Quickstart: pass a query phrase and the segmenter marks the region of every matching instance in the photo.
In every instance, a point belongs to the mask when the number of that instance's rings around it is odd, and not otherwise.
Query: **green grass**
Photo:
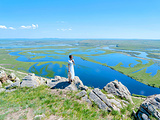
[[[78,102],[81,100],[76,98],[76,96],[77,92],[72,91],[68,91],[66,92],[66,96],[63,96],[64,92],[60,90],[57,90],[56,94],[51,92],[52,90],[45,86],[40,86],[36,88],[26,88],[28,87],[21,88],[17,88],[17,90],[9,93],[5,93],[5,92],[0,93],[0,103],[1,101],[0,108],[0,119],[2,120],[6,119],[7,115],[18,112],[22,110],[32,109],[34,112],[33,111],[34,116],[37,115],[45,114],[48,119],[50,115],[54,115],[63,117],[65,119],[76,119],[80,120],[82,119],[91,120],[104,119],[111,118],[122,119],[121,114],[125,114],[127,113],[130,117],[131,111],[129,110],[135,106],[128,106],[125,110],[121,110],[121,113],[117,111],[114,111],[114,110],[110,113],[103,111],[97,108],[97,105],[94,105],[90,106],[85,102]],[[19,118],[26,119],[27,117],[27,112],[26,112]],[[137,103],[139,99],[134,99],[134,101],[137,100]],[[131,118],[127,117],[125,118],[129,119]]]

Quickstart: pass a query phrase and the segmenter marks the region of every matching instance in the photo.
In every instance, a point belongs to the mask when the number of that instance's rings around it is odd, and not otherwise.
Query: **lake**
[[[77,77],[78,75],[83,82],[84,84],[85,85],[93,87],[97,87],[101,89],[108,83],[116,79],[121,82],[128,88],[131,93],[142,95],[146,95],[146,96],[160,93],[160,89],[151,87],[137,81],[123,74],[108,67],[95,63],[87,61],[75,56],[74,58],[76,63],[75,68],[75,73]],[[28,55],[24,55],[18,54],[23,51],[17,51],[15,52],[11,52],[10,55],[19,56],[16,60],[24,62],[35,62],[35,64],[29,68],[28,72],[34,72],[38,71],[38,73],[37,75],[46,77],[49,72],[53,72],[53,75],[49,77],[53,78],[56,75],[61,75],[59,76],[67,77],[67,68],[64,64],[61,68],[59,65],[60,64],[54,64],[49,61],[64,61],[64,62],[68,61],[68,55],[62,55],[56,54],[50,53],[52,54],[37,53],[33,54],[35,53],[28,52],[28,54],[30,54],[29,58]],[[109,53],[108,55],[109,57],[111,60],[106,61],[100,61],[102,62],[106,62],[109,64],[115,65],[118,63],[116,60],[115,63],[111,61],[112,59],[112,56],[111,58]],[[119,61],[122,61],[127,59],[125,58],[124,60],[123,57],[125,55],[121,54],[120,55],[116,53],[115,55],[119,58]],[[131,56],[127,56],[127,58],[128,59],[132,61],[133,61],[133,66],[138,63],[134,62],[135,60],[139,58],[132,58]],[[35,59],[36,60],[30,59],[34,57],[31,55],[41,56],[45,56],[45,58]],[[48,61],[48,63],[37,66],[38,62],[45,62]],[[124,62],[125,67],[128,67],[129,62]],[[144,59],[143,64],[148,63]],[[53,56],[54,57],[49,57],[49,56]],[[120,58],[118,57],[121,56]]]

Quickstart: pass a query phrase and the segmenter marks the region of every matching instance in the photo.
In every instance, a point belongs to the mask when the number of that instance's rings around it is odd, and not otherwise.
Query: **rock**
[[[89,99],[87,95],[86,94],[83,98],[82,96],[82,100],[87,102],[87,103],[91,105],[92,103]]]
[[[16,79],[16,75],[13,73],[12,73],[8,75],[9,80],[15,81],[14,80]]]
[[[91,101],[95,102],[95,104],[97,104],[99,108],[103,110],[111,112],[110,111],[112,110],[98,97],[95,93],[91,92],[89,94],[89,99],[90,97]]]
[[[10,80],[6,80],[5,83],[10,84],[14,83]]]
[[[22,80],[22,82],[20,86],[23,87],[37,87],[41,84],[38,78],[39,77],[34,76],[36,75],[31,73],[29,74],[27,75],[29,76],[25,76]]]
[[[44,84],[42,85],[46,85],[46,81],[41,77],[39,79],[41,85]]]
[[[0,88],[0,93],[4,91],[6,90],[4,88]]]
[[[80,92],[75,95],[79,97],[80,97],[80,98],[86,95],[88,93],[84,90]]]
[[[160,94],[156,95],[154,95],[147,97],[145,101],[140,105],[139,109],[136,114],[138,119],[141,120],[149,120],[149,116],[151,115],[157,119],[160,119],[160,111],[159,113],[160,109]]]
[[[129,104],[129,102],[124,100],[120,100],[125,104]]]
[[[61,80],[61,77],[59,76],[55,76],[55,80]]]
[[[103,89],[108,93],[110,93],[118,96],[122,98],[124,98],[128,100],[132,103],[133,103],[130,92],[129,91],[127,88],[128,87],[125,87],[122,83],[117,81],[116,79],[115,81],[113,81],[107,84]]]
[[[12,92],[18,89],[10,89],[5,91],[6,92]]]
[[[102,93],[100,89],[96,88],[92,91],[106,104],[106,105],[111,108],[113,108],[111,103],[109,99],[107,98],[105,94]]]
[[[16,76],[15,82],[20,82],[20,79],[17,77]]]
[[[20,86],[20,82],[18,81],[14,83],[13,83],[5,88],[7,89],[11,89],[12,88],[19,87]]]
[[[112,94],[107,94],[107,97],[110,98],[114,99],[116,97]]]
[[[7,76],[4,70],[1,70],[0,73],[0,80],[3,84],[7,79]]]
[[[81,85],[79,86],[81,90],[83,90],[87,91],[88,89],[88,87],[83,85]]]
[[[85,87],[82,82],[79,78],[80,77],[75,76],[75,77],[74,81],[70,84],[69,82],[68,84],[68,79],[63,77],[58,76],[60,77],[56,76],[58,77],[54,78],[59,80],[53,81],[54,80],[47,81],[47,86],[48,86],[52,89],[59,89],[74,90],[74,91],[81,90],[83,86],[83,89]]]
[[[119,108],[123,108],[122,107],[121,103],[117,101],[114,99],[109,99],[109,101],[117,107]]]
[[[147,115],[143,113],[142,115],[142,119],[145,120],[150,120],[148,116]]]
[[[37,115],[33,118],[36,119],[40,119],[40,120],[45,117],[45,114],[41,114],[43,115]]]

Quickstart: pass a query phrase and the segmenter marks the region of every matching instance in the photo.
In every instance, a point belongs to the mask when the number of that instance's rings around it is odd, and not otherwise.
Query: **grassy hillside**
[[[138,110],[136,108],[138,107],[143,100],[141,97],[132,97],[133,101],[136,104],[132,105],[130,104],[125,108],[121,109],[121,112],[115,111],[110,112],[112,113],[107,113],[107,112],[100,110],[94,103],[92,106],[81,100],[76,96],[76,93],[80,91],[76,92],[58,89],[56,89],[52,90],[45,86],[40,86],[36,88],[19,88],[15,91],[6,93],[7,92],[0,93],[0,120],[11,119],[22,119],[33,118],[37,115],[41,115],[45,114],[45,116],[43,119],[47,120],[48,119],[56,118],[69,119],[87,120],[108,119],[118,120],[122,119],[127,120],[131,119],[132,109]],[[39,119],[38,117],[34,119]]]

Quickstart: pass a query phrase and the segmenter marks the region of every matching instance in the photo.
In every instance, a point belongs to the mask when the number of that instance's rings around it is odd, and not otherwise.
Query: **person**
[[[74,79],[75,75],[74,71],[74,67],[75,63],[72,55],[69,55],[68,66],[68,73],[69,83],[71,83]]]

